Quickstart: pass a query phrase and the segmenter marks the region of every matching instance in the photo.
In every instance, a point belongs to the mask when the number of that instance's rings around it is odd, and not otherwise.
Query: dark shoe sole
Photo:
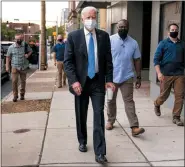
[[[154,111],[156,115],[157,116],[161,116],[161,113],[160,108],[159,108],[155,106],[154,107]],[[160,111],[157,111],[158,110]]]
[[[82,152],[87,152],[87,148],[83,149],[79,147],[79,151]]]
[[[113,130],[114,127],[113,126],[105,129],[107,130],[111,131],[109,130]]]
[[[161,113],[155,112],[156,116],[161,116]]]
[[[177,123],[176,120],[171,121],[178,126],[184,126],[184,123],[182,122]]]
[[[17,99],[13,99],[13,102],[17,102]]]
[[[95,158],[95,161],[100,164],[104,164],[108,163],[107,159],[106,161],[100,161]]]
[[[14,96],[16,97],[13,97],[12,101],[15,102],[17,102],[18,96]]]
[[[136,133],[132,133],[132,136],[135,137],[145,132],[145,129],[142,128],[140,132]]]

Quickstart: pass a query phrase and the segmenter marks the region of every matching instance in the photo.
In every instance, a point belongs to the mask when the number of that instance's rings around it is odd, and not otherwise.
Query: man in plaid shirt
[[[16,102],[18,98],[18,77],[20,76],[21,83],[20,96],[20,100],[24,100],[25,91],[26,83],[26,73],[25,64],[26,60],[32,53],[32,49],[31,49],[28,44],[27,49],[28,53],[26,55],[25,52],[25,44],[22,40],[22,34],[16,34],[15,36],[15,40],[16,42],[9,47],[8,50],[6,57],[6,71],[9,72],[10,72],[10,58],[11,60],[11,64],[12,68],[11,73],[12,71],[12,86],[14,98],[13,96],[13,102]]]

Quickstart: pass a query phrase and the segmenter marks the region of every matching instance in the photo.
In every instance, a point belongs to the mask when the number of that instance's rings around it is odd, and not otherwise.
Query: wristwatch
[[[137,79],[141,79],[141,76],[137,76]]]

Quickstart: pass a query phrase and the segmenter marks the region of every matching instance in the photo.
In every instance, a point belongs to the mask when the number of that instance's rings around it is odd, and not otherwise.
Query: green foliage
[[[14,40],[14,35],[15,37],[16,31],[15,30],[8,27],[6,27],[6,23],[1,23],[1,39],[2,41],[5,40],[11,41]]]
[[[35,41],[39,41],[39,35],[35,35],[34,38]],[[41,34],[41,31],[39,31],[34,34]]]
[[[48,28],[46,30],[46,36],[48,39],[48,36],[53,36],[53,32],[56,32],[56,26]],[[60,34],[64,36],[65,32],[65,30],[64,26],[60,26],[59,28],[58,26],[58,34]]]

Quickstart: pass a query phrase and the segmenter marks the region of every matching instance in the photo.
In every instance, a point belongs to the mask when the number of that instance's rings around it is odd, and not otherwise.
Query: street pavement
[[[12,90],[12,83],[11,79],[8,81],[4,80],[1,84],[1,99],[5,98]],[[27,78],[36,71],[37,67],[37,65],[30,65],[30,68],[27,73]],[[19,83],[20,85],[20,81],[19,79]]]
[[[49,113],[45,111],[8,114],[2,114],[2,166],[39,166],[43,167],[50,166],[102,166],[95,162],[93,147],[93,112],[91,102],[89,106],[87,123],[88,131],[88,152],[82,153],[78,151],[78,144],[76,134],[76,129],[74,105],[74,98],[72,94],[70,94],[67,87],[60,88],[56,88],[55,81],[55,75],[50,75],[56,73],[56,67],[54,67],[52,62],[48,62],[49,67],[47,71],[36,71],[33,76],[30,77],[28,82],[33,84],[42,81],[43,85],[49,82],[53,82],[53,87],[40,91],[29,91],[26,95],[26,99],[52,99],[50,111]],[[115,124],[115,128],[111,131],[106,131],[107,154],[107,158],[109,162],[106,166],[184,166],[184,127],[178,127],[172,123],[171,116],[172,114],[170,109],[162,107],[162,113],[161,117],[157,117],[154,113],[153,108],[153,102],[149,96],[149,82],[143,82],[141,89],[134,92],[134,98],[136,105],[136,109],[140,124],[140,126],[145,128],[146,132],[138,137],[132,137],[129,123],[124,110],[124,105],[120,92],[118,93],[117,106],[118,111],[117,116],[117,120]],[[15,130],[23,129],[23,128],[29,130],[24,133],[15,133]],[[106,111],[107,109],[105,105],[105,118],[107,119]],[[44,74],[45,77],[39,78],[40,74]]]

